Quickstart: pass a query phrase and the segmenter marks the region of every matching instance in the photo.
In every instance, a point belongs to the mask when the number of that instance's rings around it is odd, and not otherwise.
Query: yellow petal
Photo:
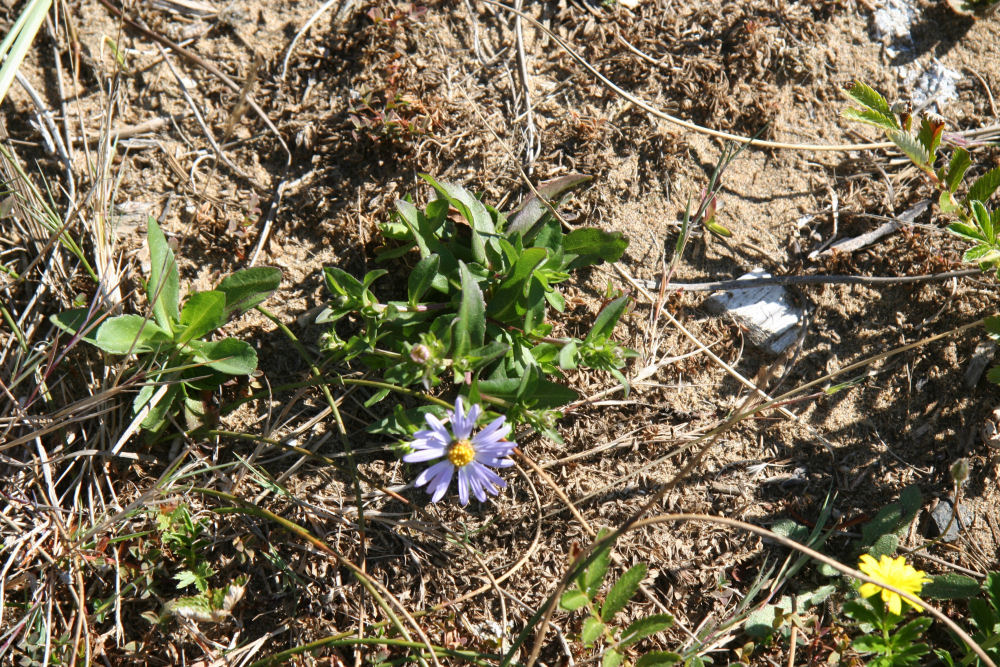
[[[899,616],[901,615],[902,607],[902,601],[899,595],[886,590],[883,590],[883,598],[887,605],[888,610],[893,614]]]

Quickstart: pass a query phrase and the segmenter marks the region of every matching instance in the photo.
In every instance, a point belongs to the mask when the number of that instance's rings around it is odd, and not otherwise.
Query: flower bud
[[[432,355],[430,348],[422,343],[416,345],[411,348],[409,355],[413,362],[422,365],[429,361]]]
[[[968,458],[961,458],[951,465],[950,472],[953,481],[957,484],[962,484],[969,478],[970,472],[970,466]]]

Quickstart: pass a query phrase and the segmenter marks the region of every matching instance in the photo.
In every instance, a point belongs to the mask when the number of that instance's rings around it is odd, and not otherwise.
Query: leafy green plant
[[[1000,662],[1000,572],[990,572],[975,596],[968,599],[969,616],[976,629],[970,634],[973,638],[994,662]],[[942,662],[950,666],[959,665],[966,666],[983,664],[980,658],[971,651],[964,642],[957,641],[966,654],[958,661],[951,651],[937,650],[935,652]]]
[[[902,617],[887,611],[883,602],[876,597],[865,600],[851,601],[844,603],[844,614],[855,621],[862,634],[854,639],[852,647],[860,653],[876,655],[867,664],[871,667],[892,667],[918,664],[929,650],[926,644],[918,641],[932,622],[932,618],[921,616],[901,625]]]
[[[371,270],[360,280],[336,267],[325,268],[326,284],[335,297],[316,322],[353,324],[353,333],[344,341],[333,327],[325,339],[325,348],[340,361],[358,359],[381,374],[386,382],[401,388],[421,383],[427,390],[447,379],[460,386],[473,404],[483,402],[502,407],[510,420],[528,423],[557,441],[561,440],[552,427],[558,408],[578,397],[575,391],[557,381],[566,369],[587,368],[607,371],[628,387],[621,369],[634,353],[612,340],[613,329],[630,304],[628,297],[611,293],[587,334],[581,338],[552,336],[554,325],[546,320],[550,309],[562,314],[566,303],[557,286],[580,267],[619,260],[628,244],[621,234],[583,227],[565,234],[544,204],[533,197],[509,217],[486,205],[463,188],[424,177],[438,194],[422,211],[408,201],[397,201],[397,219],[381,226],[384,237],[395,245],[380,253],[381,262],[418,254],[406,280],[406,300],[382,302],[373,291],[373,284],[389,272],[384,269]],[[398,409],[392,420],[378,427],[391,432],[411,432],[422,418]],[[558,180],[540,193],[548,199],[556,199],[588,178],[576,176]],[[368,406],[384,398],[391,389],[383,388],[368,401]]]
[[[602,601],[597,598],[610,565],[610,544],[605,549],[601,550],[592,561],[575,579],[573,588],[562,595],[559,606],[566,611],[584,610],[587,614],[582,625],[580,640],[588,649],[602,644],[602,667],[616,667],[626,662],[626,649],[643,639],[671,627],[674,619],[668,614],[656,614],[637,620],[620,629],[614,622],[617,615],[625,609],[637,591],[647,572],[647,565],[640,563],[631,568],[612,584]],[[649,667],[678,664],[684,660],[678,653],[657,651],[645,654],[629,664],[633,664],[637,667]]]
[[[989,199],[1000,186],[1000,167],[996,167],[984,173],[971,183],[963,197],[959,192],[966,174],[972,163],[970,152],[960,144],[960,137],[945,135],[945,120],[935,114],[916,119],[905,105],[890,106],[883,96],[859,80],[852,87],[847,94],[863,108],[848,108],[843,111],[844,117],[880,128],[926,176],[928,181],[939,190],[938,202],[942,212],[957,217],[958,221],[948,226],[949,231],[975,244],[963,255],[966,262],[979,264],[984,270],[996,268],[1000,276],[1000,242],[997,238],[1000,227],[1000,209],[991,210],[988,206]],[[952,150],[949,160],[938,160],[938,154],[942,147],[951,145]]]
[[[173,253],[154,218],[149,218],[148,241],[151,259],[150,275],[145,287],[152,313],[151,317],[132,314],[107,317],[87,308],[70,309],[52,317],[54,324],[108,353],[123,355],[137,354],[142,358],[147,380],[133,402],[134,415],[145,414],[140,425],[146,430],[159,431],[166,423],[172,408],[181,407],[189,424],[196,424],[206,416],[201,392],[218,389],[230,376],[253,374],[257,366],[256,351],[247,343],[232,337],[214,341],[204,339],[226,323],[232,315],[243,312],[267,299],[279,286],[282,274],[276,268],[258,267],[238,271],[224,278],[214,290],[192,292],[180,306],[178,268]]]
[[[844,117],[880,128],[924,174],[926,178],[939,192],[938,201],[941,212],[958,219],[947,226],[950,232],[969,242],[972,246],[963,254],[963,261],[979,265],[983,271],[992,270],[1000,277],[1000,208],[990,208],[989,200],[1000,187],[1000,165],[981,174],[966,188],[964,195],[960,193],[966,175],[972,164],[972,158],[962,137],[945,134],[945,120],[935,114],[916,119],[906,105],[889,105],[882,95],[862,82],[856,81],[847,93],[861,108],[848,108],[843,111]],[[987,335],[1000,340],[1000,318],[986,318]],[[1000,367],[994,367],[987,375],[989,381],[1000,384]],[[939,156],[945,146],[950,149],[950,157]]]

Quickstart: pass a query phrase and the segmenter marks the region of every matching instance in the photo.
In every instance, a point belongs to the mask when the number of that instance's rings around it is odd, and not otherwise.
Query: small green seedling
[[[83,340],[111,354],[140,356],[147,380],[133,402],[134,415],[143,414],[141,428],[156,432],[164,427],[172,408],[181,407],[190,426],[204,419],[205,411],[200,392],[218,389],[230,376],[253,374],[257,366],[257,354],[248,343],[230,337],[214,341],[204,339],[225,324],[232,315],[246,311],[268,298],[280,285],[281,273],[277,268],[259,267],[239,271],[224,278],[214,290],[194,292],[180,306],[178,269],[173,253],[156,221],[151,216],[148,227],[148,242],[151,258],[150,276],[145,288],[152,311],[151,317],[129,314],[102,319],[89,308],[77,308],[54,315],[52,321],[63,330],[81,335]]]
[[[405,301],[381,302],[372,290],[373,283],[388,273],[384,268],[370,271],[360,280],[336,267],[325,268],[326,283],[334,298],[316,322],[336,324],[353,335],[343,341],[333,327],[325,339],[327,350],[340,361],[358,359],[381,374],[387,384],[403,387],[422,383],[427,390],[449,378],[473,402],[499,406],[512,421],[530,424],[558,442],[560,438],[552,427],[557,409],[577,398],[577,392],[557,381],[567,371],[583,367],[607,371],[628,388],[622,368],[633,353],[611,338],[616,325],[629,306],[628,296],[611,295],[584,337],[555,337],[547,313],[565,311],[565,300],[557,286],[579,268],[620,259],[629,242],[620,234],[582,227],[565,234],[545,203],[533,197],[509,217],[486,205],[463,188],[424,177],[439,195],[422,210],[405,200],[397,201],[397,219],[381,226],[383,235],[392,245],[380,255],[380,260],[409,259]],[[590,178],[573,174],[541,187],[542,198],[558,202],[567,191]],[[403,414],[401,407],[384,432],[407,433],[424,419],[418,414]],[[368,405],[385,398],[388,388],[375,393]]]
[[[580,640],[588,648],[600,648],[602,657],[602,667],[616,667],[622,664],[633,664],[637,667],[655,667],[683,663],[683,657],[677,653],[656,651],[645,654],[633,662],[627,662],[626,649],[643,639],[667,629],[673,625],[673,618],[668,614],[656,614],[636,620],[622,629],[614,623],[615,617],[626,608],[638,589],[647,572],[647,566],[642,563],[637,564],[622,575],[611,587],[602,601],[597,599],[610,564],[610,544],[597,554],[592,561],[575,579],[573,588],[564,593],[559,602],[561,608],[570,612],[582,609],[587,613],[582,625]]]

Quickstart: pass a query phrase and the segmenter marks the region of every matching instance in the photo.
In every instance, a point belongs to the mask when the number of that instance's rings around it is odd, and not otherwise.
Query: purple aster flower
[[[462,506],[468,505],[470,491],[481,502],[485,502],[487,493],[497,496],[498,490],[494,487],[506,488],[506,483],[490,468],[503,468],[512,466],[514,462],[508,457],[517,445],[504,439],[511,429],[504,416],[500,416],[476,434],[471,434],[483,410],[475,403],[465,413],[462,396],[456,398],[454,411],[447,411],[447,421],[451,426],[451,433],[443,422],[430,413],[425,416],[429,429],[417,431],[410,445],[414,451],[402,457],[405,462],[412,463],[440,460],[422,472],[415,481],[416,486],[426,485],[432,501],[436,503],[444,496],[457,469],[459,499]]]

